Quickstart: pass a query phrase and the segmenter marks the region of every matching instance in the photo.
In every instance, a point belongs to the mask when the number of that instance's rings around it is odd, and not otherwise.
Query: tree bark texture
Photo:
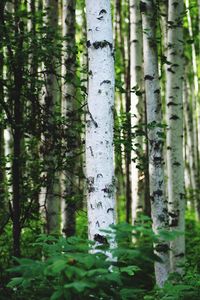
[[[168,40],[167,59],[168,63],[167,74],[166,105],[167,127],[167,164],[168,186],[168,195],[169,225],[172,230],[177,230],[183,232],[185,229],[185,202],[184,179],[183,147],[183,30],[182,26],[183,12],[183,1],[174,2],[174,0],[169,0],[168,17]],[[182,235],[171,242],[170,249],[171,247],[170,255],[171,271],[183,273],[183,268],[179,265],[184,262],[185,252],[185,237]]]
[[[88,105],[86,125],[86,166],[87,188],[88,214],[88,220],[89,238],[99,242],[103,241],[101,229],[106,228],[110,225],[115,223],[115,186],[114,171],[113,148],[113,120],[114,98],[114,73],[113,40],[110,0],[99,0],[95,1],[87,0],[86,5],[87,29],[87,41],[89,64],[89,77],[88,100]]]
[[[161,230],[168,230],[168,220],[167,203],[165,195],[164,180],[163,137],[163,131],[161,125],[162,120],[161,111],[161,101],[158,68],[158,60],[156,36],[156,25],[157,15],[155,1],[146,0],[146,1],[141,2],[141,6],[143,27],[144,66],[145,91],[146,95],[147,117],[148,143],[149,151],[149,180],[150,190],[151,212],[153,223],[153,229],[156,234]],[[168,277],[169,269],[169,246],[167,242],[160,240],[159,243],[155,244],[155,252],[161,259],[163,263],[155,262],[155,275],[158,286],[162,287]]]
[[[63,35],[64,39],[63,48],[63,64],[62,68],[63,84],[62,114],[66,120],[66,127],[65,125],[66,135],[64,143],[63,141],[63,146],[66,147],[66,159],[67,159],[64,172],[64,175],[62,179],[62,186],[63,190],[62,197],[63,197],[62,204],[62,221],[63,225],[62,231],[68,236],[75,234],[76,210],[76,187],[77,183],[76,176],[77,157],[75,162],[74,158],[78,145],[77,146],[78,139],[75,127],[76,110],[76,88],[75,84],[76,70],[76,54],[75,31],[75,16],[76,0],[63,0]]]

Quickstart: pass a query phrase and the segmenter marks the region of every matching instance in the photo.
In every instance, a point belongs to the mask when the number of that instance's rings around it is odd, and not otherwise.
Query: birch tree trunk
[[[189,167],[190,180],[192,189],[192,192],[190,196],[192,198],[192,202],[195,202],[196,210],[197,212],[198,210],[198,205],[197,198],[198,200],[198,195],[196,195],[197,191],[197,187],[198,183],[197,178],[198,180],[197,172],[197,168],[195,158],[195,149],[194,144],[193,123],[193,115],[192,106],[190,102],[189,95],[188,90],[189,92],[189,87],[186,80],[185,79],[184,87],[184,91],[183,95],[184,103],[183,101],[184,107],[185,124],[186,130],[186,138],[187,136],[186,143],[188,148],[186,160],[186,163],[188,163]]]
[[[148,131],[149,153],[149,180],[150,188],[151,210],[153,225],[153,229],[156,234],[161,230],[168,230],[168,222],[167,203],[165,195],[164,182],[164,171],[163,148],[163,132],[160,125],[162,121],[161,110],[161,104],[160,89],[158,69],[158,60],[156,36],[156,7],[154,1],[144,0],[141,5],[143,28],[144,65],[144,71],[145,87],[147,107],[147,125]],[[158,244],[155,245],[155,252],[161,259],[163,263],[155,262],[155,275],[158,286],[162,287],[168,277],[169,269],[169,244],[160,240]]]
[[[86,0],[87,36],[87,40],[89,67],[88,107],[86,124],[86,166],[87,188],[88,218],[89,239],[93,239],[100,243],[104,242],[103,234],[100,230],[109,226],[115,222],[115,186],[114,171],[113,148],[113,120],[114,98],[114,73],[113,40],[110,0],[95,0],[97,1]]]
[[[126,179],[124,175],[124,168],[125,170],[123,154],[124,150],[124,145],[120,143],[116,145],[115,146],[115,175],[117,179],[116,199],[117,213],[117,219],[120,223],[121,216],[120,211],[121,199],[124,197],[126,185],[125,181]],[[116,50],[116,56],[119,51],[119,55],[121,59],[122,54],[121,49],[122,41],[121,43],[120,26],[120,2],[121,1],[117,0],[115,1],[114,14],[114,47]],[[124,111],[124,96],[120,91],[115,93],[115,109],[116,113],[115,120],[115,132],[117,132],[117,138],[119,139],[123,139],[123,135],[122,131],[120,127],[120,119],[121,115]],[[122,73],[118,76],[120,77],[119,81],[124,81]],[[120,67],[121,65],[121,60],[120,58],[119,61]]]
[[[183,1],[174,2],[173,0],[169,0],[168,15],[168,41],[167,60],[170,64],[167,69],[167,76],[166,105],[167,103],[166,112],[168,129],[167,130],[167,164],[168,186],[168,205],[170,221],[169,224],[172,230],[177,230],[183,232],[185,228],[185,221],[184,217],[185,209],[184,173],[183,154],[183,90],[183,30],[182,26],[183,10]],[[179,265],[184,262],[185,252],[185,237],[182,235],[171,242],[170,260],[172,272],[178,272],[183,273],[183,268]]]
[[[196,183],[194,186],[194,180],[192,181],[194,190],[193,191],[195,201],[196,211],[195,210],[197,222],[198,221],[200,220],[200,199],[198,191],[195,189],[198,187],[199,175],[199,145],[198,141],[200,140],[200,118],[199,111],[200,113],[199,94],[198,72],[197,65],[197,58],[195,46],[195,43],[192,43],[191,47],[192,49],[192,68],[194,81],[192,85],[194,88],[192,94],[192,106],[193,116],[192,121],[193,119],[193,124],[191,134],[193,135],[192,139],[194,143],[193,146],[194,146],[193,155],[194,156],[190,158],[194,161],[193,164],[193,169],[191,169],[191,173],[192,175],[195,171],[196,173],[195,179]],[[194,39],[190,9],[190,4],[189,0],[186,0],[186,4],[187,14],[188,25],[189,35],[192,41]]]
[[[46,203],[46,208],[47,230],[48,233],[58,233],[60,230],[60,224],[59,220],[60,216],[60,192],[59,175],[56,170],[56,166],[58,154],[56,149],[55,130],[56,130],[54,116],[56,104],[58,104],[58,90],[59,88],[56,73],[57,70],[56,65],[56,59],[52,52],[52,55],[46,63],[46,82],[45,109],[45,114],[46,118],[45,123],[46,126],[44,135],[46,147],[44,156],[47,172]],[[46,16],[46,22],[48,27],[50,31],[47,32],[48,42],[51,43],[56,43],[55,36],[57,31],[58,21],[58,0],[45,0]]]
[[[199,33],[200,31],[200,0],[197,0],[198,8],[198,19]],[[199,42],[199,51],[200,49],[200,40]]]
[[[142,136],[138,136],[138,133],[143,120],[144,107],[143,86],[143,56],[142,33],[142,22],[140,10],[140,0],[130,0],[130,53],[131,57],[130,61],[131,65],[130,71],[131,83],[131,126],[135,134],[133,145],[134,149],[132,152],[131,170],[132,184],[132,223],[134,224],[136,220],[138,212],[143,211],[144,209],[144,182],[142,179],[143,173],[139,167],[139,159],[137,159],[137,156],[141,156],[143,152],[143,140]]]
[[[64,140],[64,145],[66,148],[66,156],[67,160],[65,165],[64,176],[62,179],[63,194],[62,207],[62,231],[68,236],[75,234],[75,220],[76,222],[75,213],[76,207],[75,198],[76,192],[75,188],[76,184],[76,178],[75,171],[76,163],[74,157],[77,146],[77,139],[74,125],[76,102],[75,104],[76,89],[75,85],[76,65],[75,32],[75,14],[76,0],[63,0],[63,35],[64,39],[63,46],[63,52],[64,50],[63,59],[62,73],[63,79],[63,89],[62,110],[62,114],[66,120],[66,143]]]

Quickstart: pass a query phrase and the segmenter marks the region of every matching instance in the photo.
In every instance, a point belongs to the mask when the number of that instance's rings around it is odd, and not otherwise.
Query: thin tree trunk
[[[0,43],[0,116],[1,120],[0,125],[0,162],[1,160],[0,169],[0,204],[3,209],[2,211],[6,211],[8,206],[8,202],[5,201],[9,199],[5,199],[5,186],[6,188],[5,181],[5,155],[4,146],[5,148],[4,141],[4,119],[2,103],[5,101],[4,88],[3,82],[4,78],[4,67],[3,69],[4,62],[3,41],[1,38]],[[1,3],[0,6],[0,36],[3,37],[3,18],[2,14],[4,14],[5,4],[6,3]]]
[[[170,64],[167,69],[167,78],[166,105],[167,127],[168,125],[167,134],[167,153],[168,197],[168,205],[170,221],[169,224],[172,230],[176,230],[184,232],[185,228],[185,216],[184,218],[185,209],[184,172],[183,155],[183,86],[183,30],[182,26],[183,10],[183,1],[174,2],[173,0],[169,0],[168,17],[168,47],[167,60]],[[183,269],[180,264],[184,263],[185,253],[185,237],[183,235],[178,237],[173,241],[171,243],[170,260],[172,272],[178,272],[182,273]]]
[[[66,155],[67,161],[66,161],[62,185],[63,187],[62,214],[62,218],[63,226],[62,230],[67,236],[75,235],[76,211],[76,187],[77,183],[76,176],[76,168],[77,164],[74,158],[77,148],[77,143],[78,139],[75,127],[75,119],[76,115],[75,111],[76,107],[75,99],[76,93],[75,79],[76,73],[76,60],[75,27],[75,14],[76,0],[63,0],[63,35],[64,39],[63,48],[64,51],[62,72],[63,80],[63,89],[62,112],[63,115],[66,119],[67,126],[66,127],[66,142],[63,143],[66,147]]]
[[[198,210],[198,203],[197,198],[198,200],[197,189],[198,182],[197,179],[198,179],[197,168],[195,158],[195,149],[194,144],[193,123],[193,116],[192,105],[190,104],[189,95],[189,87],[186,81],[185,80],[184,87],[184,114],[185,118],[186,136],[187,151],[186,162],[189,166],[190,181],[191,183],[190,188],[192,188],[192,192],[190,196],[191,200],[191,202],[195,202],[196,208],[196,213]]]
[[[194,143],[193,147],[194,147],[192,160],[194,160],[193,164],[193,168],[191,171],[193,175],[194,170],[198,170],[195,176],[196,185],[195,183],[196,188],[198,186],[199,176],[199,145],[198,141],[200,140],[200,134],[199,130],[200,128],[199,103],[199,87],[198,78],[197,61],[195,45],[193,42],[191,46],[192,50],[192,64],[194,83],[193,82],[194,89],[192,89],[192,96],[193,100],[192,103],[193,105],[192,110],[194,107],[193,119],[192,117],[193,122],[192,131],[193,137],[192,139]],[[189,35],[192,41],[194,39],[193,32],[191,16],[190,9],[190,5],[189,0],[186,0],[186,9],[188,9],[187,13],[188,25]],[[200,219],[200,199],[199,194],[196,189],[193,192],[195,196],[195,202],[196,210],[195,212],[197,221],[199,221]],[[194,186],[194,181],[193,183],[193,188]]]
[[[110,0],[99,0],[95,1],[87,0],[86,5],[87,29],[87,40],[89,64],[89,79],[88,102],[86,133],[86,166],[87,188],[88,214],[88,222],[89,238],[101,243],[104,241],[103,233],[100,230],[109,226],[115,222],[115,189],[114,170],[113,147],[113,119],[114,97],[114,73],[113,40]]]
[[[12,173],[13,197],[12,217],[13,225],[13,252],[14,256],[19,257],[20,255],[20,247],[21,225],[20,219],[21,217],[22,193],[22,155],[23,133],[23,115],[21,93],[22,89],[23,73],[23,36],[24,30],[22,22],[20,22],[19,15],[20,1],[16,0],[14,2],[14,9],[15,17],[14,15],[15,29],[15,33],[16,47],[15,58],[16,64],[13,68],[14,82],[14,86],[11,93],[11,99],[14,106],[14,117],[13,140],[13,150]]]
[[[157,19],[155,2],[153,1],[146,0],[142,2],[141,8],[142,12],[143,32],[144,62],[144,71],[145,87],[147,107],[147,125],[148,131],[149,153],[149,180],[150,188],[151,210],[153,225],[153,229],[156,234],[161,230],[168,230],[168,222],[167,203],[165,195],[164,180],[163,138],[163,132],[160,125],[162,121],[161,110],[161,101],[158,68],[158,60],[156,36],[156,21]],[[155,252],[161,259],[163,263],[155,262],[155,275],[158,286],[162,287],[168,277],[169,269],[169,246],[167,242],[160,240],[158,244],[155,245]]]
[[[125,181],[126,179],[124,173],[124,158],[123,156],[124,146],[122,143],[119,143],[115,144],[115,174],[118,182],[117,183],[116,197],[117,209],[117,218],[120,223],[121,215],[121,208],[120,210],[121,204],[121,200],[124,198],[126,185]],[[124,109],[123,105],[124,99],[124,95],[119,91],[120,92],[116,92],[115,103],[115,129],[116,135],[119,140],[123,139],[123,134],[121,128],[121,114],[123,114]],[[119,11],[120,7],[120,2],[121,1],[117,0],[115,1],[114,26],[114,46],[117,52],[118,50],[120,54],[120,58],[118,61],[121,70],[121,48],[122,42],[121,44],[120,27],[120,15]],[[120,81],[124,81],[121,74],[120,75]]]
[[[142,128],[142,123],[144,119],[144,106],[143,83],[143,56],[142,33],[142,22],[140,10],[140,0],[130,0],[130,41],[131,63],[130,78],[131,76],[131,126],[133,129],[134,135],[132,157],[131,167],[132,187],[132,223],[134,224],[137,218],[138,212],[144,211],[144,175],[142,169],[140,165],[140,159],[143,154],[143,137],[139,133]]]
[[[56,65],[57,63],[56,58],[52,52],[51,60],[48,61],[46,65],[47,79],[45,101],[46,129],[44,134],[45,138],[46,150],[45,148],[46,153],[44,158],[47,169],[47,178],[46,201],[46,207],[47,229],[48,233],[60,233],[60,186],[59,173],[56,169],[58,160],[58,152],[56,140],[56,126],[54,116],[59,99],[59,91],[58,80],[56,75],[57,69]],[[58,22],[58,0],[45,0],[47,15],[46,17],[49,30],[47,33],[48,41],[56,45],[56,41],[55,37],[57,32]]]

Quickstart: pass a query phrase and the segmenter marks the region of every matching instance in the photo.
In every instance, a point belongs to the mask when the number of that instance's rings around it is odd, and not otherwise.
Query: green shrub
[[[153,262],[155,258],[152,247],[152,243],[153,233],[148,225],[134,227],[134,232],[132,226],[125,224],[112,227],[112,230],[107,232],[107,240],[111,239],[113,234],[116,234],[117,245],[114,249],[109,250],[106,242],[104,246],[95,246],[93,243],[81,238],[75,237],[66,238],[41,235],[34,244],[29,247],[36,247],[42,254],[41,260],[24,259],[16,259],[17,265],[8,270],[13,278],[8,285],[9,289],[14,293],[14,299],[45,300],[46,299],[57,300],[68,299],[66,300],[107,299],[144,299],[145,292],[153,287],[153,276],[148,274],[153,274]],[[132,240],[133,234],[137,239],[137,243],[133,244]]]

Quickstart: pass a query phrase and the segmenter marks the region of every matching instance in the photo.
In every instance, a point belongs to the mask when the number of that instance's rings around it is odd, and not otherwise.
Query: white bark
[[[163,148],[163,132],[160,125],[162,121],[161,110],[161,106],[160,87],[158,71],[158,61],[156,37],[156,10],[154,1],[144,0],[141,6],[142,11],[143,33],[144,61],[144,70],[145,88],[147,108],[147,122],[148,130],[149,152],[149,180],[150,188],[151,210],[153,225],[153,229],[156,234],[161,230],[168,230],[168,216],[164,185],[164,171]],[[158,244],[155,245],[155,253],[162,259],[162,263],[158,262],[155,262],[155,275],[158,286],[162,287],[168,277],[169,269],[169,246],[167,242],[160,240]]]
[[[194,161],[193,164],[193,169],[191,169],[191,174],[193,178],[192,174],[198,169],[198,165],[199,151],[198,141],[200,141],[200,105],[198,100],[199,96],[198,70],[197,69],[197,59],[196,54],[195,43],[191,43],[192,53],[192,65],[193,69],[194,85],[194,90],[192,89],[193,106],[192,108],[194,109],[193,114],[193,126],[191,134],[194,136],[190,138],[194,141],[194,142],[193,146],[195,150],[193,150],[193,157],[190,158]],[[196,174],[195,178],[196,184],[194,184],[194,179],[192,180],[193,184],[194,194],[196,194],[195,198],[196,212],[195,210],[197,222],[198,221],[200,220],[200,200],[196,189],[198,185],[198,174]],[[194,38],[192,24],[190,9],[190,4],[189,0],[186,0],[187,15],[188,25],[189,35],[192,41]],[[199,7],[199,13],[200,11],[200,5]]]
[[[170,64],[167,69],[167,83],[166,100],[167,108],[166,106],[167,124],[168,127],[167,132],[167,160],[168,182],[168,205],[170,220],[169,224],[172,230],[177,230],[183,232],[185,228],[185,221],[184,217],[185,207],[184,174],[183,151],[183,102],[182,98],[183,82],[183,31],[182,27],[183,9],[183,1],[174,2],[174,0],[169,0],[168,21],[168,43],[167,60]],[[172,272],[183,272],[183,268],[179,265],[184,262],[185,252],[185,241],[184,234],[171,242],[170,260]]]
[[[198,94],[198,88],[199,90],[198,81],[197,65],[196,52],[195,45],[193,42],[191,46],[192,50],[192,62],[193,70],[194,80],[194,84],[195,90],[194,88],[195,96],[199,95]],[[188,23],[188,27],[190,38],[192,39],[194,38],[193,34],[192,23],[189,5],[189,0],[186,0],[187,15]]]
[[[136,134],[133,143],[134,152],[132,150],[131,174],[132,180],[132,223],[134,224],[136,220],[138,212],[143,211],[144,207],[144,199],[142,199],[145,191],[141,189],[143,175],[138,166],[139,162],[137,156],[142,154],[143,150],[142,148],[143,140],[142,136],[137,136],[137,132],[142,122],[143,116],[142,116],[144,109],[143,84],[143,56],[142,33],[142,22],[140,10],[140,0],[130,0],[130,68],[131,84],[130,84],[132,92],[131,93],[131,126],[134,133]]]
[[[114,172],[113,149],[113,119],[114,97],[114,73],[113,40],[110,0],[95,0],[97,1],[86,0],[87,36],[87,40],[89,64],[89,74],[88,107],[86,124],[86,166],[87,188],[88,220],[89,238],[102,243],[104,239],[100,230],[106,228],[115,222],[115,191]]]
[[[198,3],[198,19],[199,31],[200,33],[200,0],[198,0],[197,5]],[[199,43],[199,51],[200,49],[200,41]]]
[[[194,155],[195,150],[194,145],[194,141],[192,117],[192,111],[189,99],[188,89],[189,87],[185,81],[184,88],[184,95],[183,93],[184,99],[184,109],[185,123],[187,139],[186,141],[188,149],[187,154],[186,161],[189,165],[191,186],[193,191],[193,197],[196,201],[197,194],[196,196],[197,188],[197,173],[196,175],[197,168],[195,160],[195,153]]]

